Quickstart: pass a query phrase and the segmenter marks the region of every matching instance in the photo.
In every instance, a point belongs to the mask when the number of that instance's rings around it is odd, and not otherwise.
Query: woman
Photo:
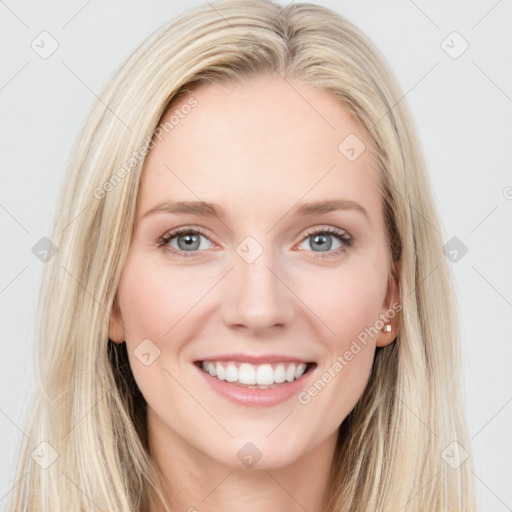
[[[62,510],[171,511],[180,510],[473,511],[473,495],[468,443],[460,400],[457,367],[457,334],[451,288],[425,168],[403,96],[382,56],[356,27],[330,10],[311,4],[278,5],[265,1],[236,0],[197,7],[150,38],[128,60],[107,85],[77,141],[57,211],[52,239],[59,252],[48,262],[39,316],[39,389],[19,466],[12,510]]]

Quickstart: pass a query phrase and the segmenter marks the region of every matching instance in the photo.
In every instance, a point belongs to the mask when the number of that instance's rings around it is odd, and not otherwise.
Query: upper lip
[[[296,362],[311,363],[315,361],[295,356],[280,354],[257,355],[239,354],[221,354],[203,358],[194,362],[212,361],[227,361],[245,362],[256,365],[268,363],[291,362]]]

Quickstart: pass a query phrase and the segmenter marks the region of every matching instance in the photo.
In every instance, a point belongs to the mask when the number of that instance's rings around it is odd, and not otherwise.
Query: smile
[[[239,405],[254,407],[266,407],[275,406],[296,397],[311,381],[314,377],[317,363],[277,357],[252,357],[253,361],[249,363],[243,355],[236,355],[233,359],[229,356],[219,360],[214,359],[195,361],[194,365],[205,384],[213,391],[229,401]]]
[[[275,387],[286,382],[290,383],[298,379],[312,367],[314,363],[295,362],[269,363],[257,365],[245,362],[227,361],[203,361],[198,364],[203,371],[219,380],[254,389],[266,389]]]

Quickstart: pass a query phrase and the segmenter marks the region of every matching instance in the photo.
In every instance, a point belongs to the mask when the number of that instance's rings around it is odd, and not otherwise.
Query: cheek
[[[180,387],[171,377],[176,371],[182,349],[195,334],[196,324],[193,319],[198,308],[193,308],[211,287],[212,276],[203,275],[191,268],[163,266],[161,262],[135,254],[129,256],[124,267],[119,287],[119,303],[126,334],[125,339],[131,368],[136,382],[148,404],[155,410],[161,408],[166,396],[180,396]]]
[[[188,343],[200,334],[201,324],[200,319],[208,300],[206,296],[215,284],[216,279],[215,273],[192,266],[166,265],[158,258],[149,258],[137,253],[129,255],[125,264],[119,286],[119,302],[126,333],[125,339],[133,375],[141,391],[149,404],[156,407],[158,403],[152,404],[153,399],[158,400],[158,390],[175,388],[175,392],[181,392],[168,373],[178,372],[183,362],[182,354]]]
[[[385,269],[359,261],[336,269],[331,269],[323,275],[313,272],[308,273],[300,286],[302,290],[302,295],[313,314],[321,320],[326,328],[325,342],[332,350],[343,351],[361,334],[371,329],[379,318],[386,295],[387,275]]]
[[[208,292],[212,285],[212,275],[190,267],[166,267],[155,261],[134,258],[127,261],[119,287],[120,305],[124,323],[128,332],[127,337],[133,340],[148,338],[157,340],[161,343],[171,335],[171,331],[184,320],[188,320],[190,313],[199,300]]]

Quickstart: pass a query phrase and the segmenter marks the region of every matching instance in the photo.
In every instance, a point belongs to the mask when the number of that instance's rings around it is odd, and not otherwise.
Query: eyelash
[[[337,228],[329,227],[323,227],[321,228],[314,228],[307,231],[302,239],[300,243],[312,236],[320,234],[326,234],[333,235],[339,239],[343,245],[339,248],[333,251],[328,251],[324,253],[312,251],[315,255],[312,257],[322,259],[337,256],[352,246],[353,238],[345,231]],[[167,245],[175,236],[190,234],[198,234],[208,238],[207,234],[200,228],[186,228],[177,228],[168,232],[158,239],[157,246],[171,254],[183,257],[191,257],[196,256],[196,253],[202,251],[179,251]]]
[[[350,248],[353,242],[353,238],[345,231],[337,228],[331,227],[324,227],[320,228],[313,228],[309,230],[305,233],[301,243],[308,238],[315,235],[320,234],[327,234],[332,235],[338,238],[343,245],[339,248],[333,251],[328,251],[324,253],[312,251],[314,253],[313,257],[316,259],[319,258],[321,259],[338,256],[343,252]]]
[[[172,239],[179,235],[192,234],[199,234],[207,238],[208,238],[205,232],[200,228],[177,228],[168,232],[158,239],[158,247],[160,247],[167,252],[171,254],[186,257],[192,257],[196,251],[179,251],[167,245]]]

